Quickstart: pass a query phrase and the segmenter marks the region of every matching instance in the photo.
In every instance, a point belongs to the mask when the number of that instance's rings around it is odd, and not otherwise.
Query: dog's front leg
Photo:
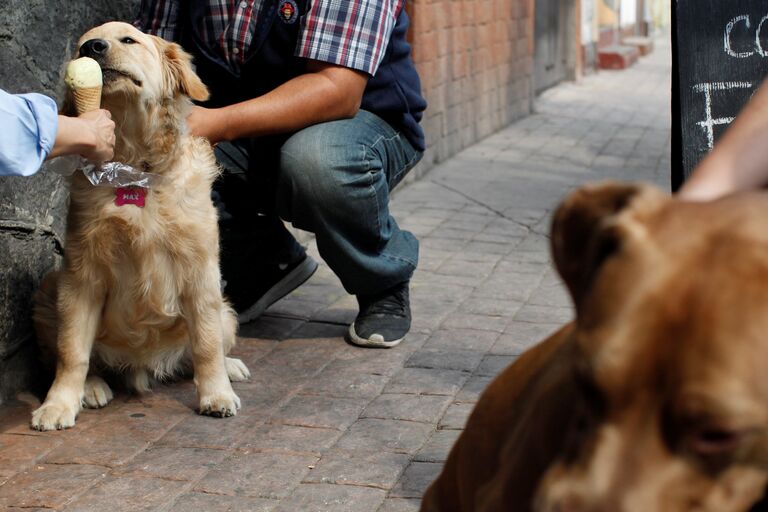
[[[94,288],[87,285],[74,287],[69,281],[66,274],[62,274],[57,307],[60,322],[57,343],[57,366],[55,379],[42,406],[32,413],[31,427],[38,430],[49,430],[67,428],[74,426],[76,416],[80,410],[84,392],[84,386],[89,366],[91,351],[98,326],[101,308],[103,304],[103,294]]]
[[[200,414],[222,417],[234,416],[240,407],[240,400],[233,390],[226,370],[220,311],[223,301],[217,284],[204,291],[198,290],[183,299],[190,338],[195,382],[199,398],[199,410]],[[211,282],[218,284],[218,278]]]

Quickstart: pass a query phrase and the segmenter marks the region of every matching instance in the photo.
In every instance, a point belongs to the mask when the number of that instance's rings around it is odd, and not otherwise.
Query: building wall
[[[31,297],[43,274],[57,263],[62,253],[66,192],[64,181],[44,169],[32,178],[0,178],[0,400],[28,384],[30,375],[34,368],[31,317]],[[4,0],[0,6],[0,87],[12,93],[41,92],[58,98],[62,63],[68,59],[78,38],[86,29],[111,19],[129,19],[136,2],[119,0]]]
[[[532,104],[533,0],[412,0],[407,6],[412,22],[411,36],[415,61],[422,80],[422,87],[429,105],[422,123],[427,137],[428,149],[423,160],[411,174],[419,177],[437,163],[446,159],[462,149],[502,128],[514,120],[530,113]]]

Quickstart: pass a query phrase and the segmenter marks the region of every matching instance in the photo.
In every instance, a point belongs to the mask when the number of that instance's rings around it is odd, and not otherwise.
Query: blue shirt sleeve
[[[37,172],[54,145],[58,126],[58,111],[56,103],[52,98],[36,93],[17,95],[12,95],[0,89],[0,125],[2,129],[0,136],[0,176],[29,176]]]

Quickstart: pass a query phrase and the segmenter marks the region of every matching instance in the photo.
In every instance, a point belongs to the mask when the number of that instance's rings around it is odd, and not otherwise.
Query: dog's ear
[[[178,44],[164,41],[158,38],[160,49],[164,59],[164,78],[168,91],[180,92],[197,101],[206,101],[209,97],[209,91],[194,71],[192,65],[192,60],[191,55],[184,51]]]
[[[648,185],[628,184],[608,182],[596,185],[587,185],[571,193],[560,205],[554,215],[551,240],[553,257],[558,271],[565,282],[578,310],[584,296],[589,289],[598,271],[604,262],[619,251],[630,237],[645,229],[639,219],[642,215],[625,215],[629,212],[640,213],[655,210],[667,196],[657,188]]]

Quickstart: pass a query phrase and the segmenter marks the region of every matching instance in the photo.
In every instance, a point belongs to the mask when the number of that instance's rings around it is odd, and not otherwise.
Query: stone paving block
[[[13,469],[15,473],[38,461],[39,460],[62,443],[63,439],[50,436],[39,436],[15,434],[0,434],[0,471]]]
[[[462,430],[436,430],[431,436],[427,442],[419,451],[415,456],[413,460],[417,462],[424,462],[443,463],[447,458],[450,451],[458,438],[461,434]]]
[[[377,511],[378,512],[419,512],[421,504],[421,499],[387,498]]]
[[[169,512],[191,512],[195,511],[206,512],[271,512],[279,503],[279,501],[265,498],[255,498],[240,496],[228,496],[193,492],[189,492],[178,497]]]
[[[318,396],[299,395],[294,397],[291,401],[273,415],[270,419],[270,423],[279,423],[289,425],[309,427],[330,428],[344,430],[355,422],[367,404],[369,400],[363,399],[337,398]]]
[[[348,485],[367,487],[389,490],[393,487],[410,461],[410,455],[387,452],[350,452],[338,450],[334,450],[323,455],[317,464],[307,475],[302,483],[318,483]]]
[[[433,430],[433,425],[415,422],[395,420],[375,419],[360,419],[352,425],[339,440],[335,448],[342,450],[368,452],[376,452],[381,451],[397,453],[413,454],[419,450]]]
[[[278,507],[273,510],[277,512],[295,512],[299,511],[326,512],[368,512],[377,510],[386,497],[386,491],[379,489],[346,485],[314,484],[302,484],[285,500],[281,501]]]
[[[472,292],[472,297],[491,299],[497,299],[525,303],[533,291],[540,283],[541,277],[536,274],[511,274],[503,275],[494,273],[480,286]]]
[[[574,312],[572,308],[568,307],[559,307],[541,306],[526,304],[513,317],[515,322],[524,322],[546,324],[555,324],[560,323],[564,324],[574,319]]]
[[[508,318],[483,314],[454,313],[446,318],[441,325],[441,329],[465,329],[482,330],[496,332],[503,332],[508,322]]]
[[[398,393],[454,396],[469,378],[467,372],[418,368],[404,368],[393,377],[384,389],[384,393]]]
[[[359,369],[353,366],[337,364],[333,366],[329,365],[319,374],[306,383],[300,393],[308,395],[322,395],[337,398],[371,399],[379,395],[389,378],[387,375],[370,373],[363,369]]]
[[[259,340],[260,344],[267,344],[267,342],[272,342],[289,338],[304,322],[304,319],[291,318],[275,315],[270,312],[265,312],[262,316],[251,322],[239,326],[238,332],[238,336],[247,339],[253,338]],[[274,345],[274,343],[269,343],[269,345]],[[238,344],[242,342],[239,339]]]
[[[418,348],[427,337],[421,334],[410,332],[402,343],[393,349],[381,350],[362,350],[358,347],[350,345],[347,349],[339,353],[336,359],[327,366],[320,375],[326,373],[342,372],[350,369],[375,375],[392,376],[404,366],[405,362]]]
[[[262,364],[281,369],[284,376],[291,379],[313,376],[326,366],[345,345],[343,338],[346,328],[342,326],[316,323],[306,323],[294,333],[295,338],[282,341],[261,361]]]
[[[509,244],[505,243],[498,243],[474,240],[464,245],[463,249],[472,252],[484,252],[489,254],[504,255],[509,253],[510,249]]]
[[[465,403],[453,402],[448,408],[439,423],[437,428],[447,430],[454,429],[463,430],[469,416],[474,408],[475,404],[471,403]]]
[[[107,509],[111,512],[155,511],[170,506],[176,498],[188,490],[192,484],[186,482],[155,478],[145,478],[125,476],[119,477],[108,476],[100,483],[86,492],[67,506],[67,510],[75,512],[101,512]]]
[[[327,303],[319,301],[301,300],[289,295],[274,304],[267,309],[265,313],[271,316],[276,316],[298,320],[308,321],[319,311],[327,307]]]
[[[72,436],[63,444],[44,457],[45,462],[59,464],[94,464],[112,467],[124,464],[143,451],[153,442],[164,436],[171,428],[184,419],[194,417],[195,413],[178,404],[174,413],[172,401],[160,396],[149,395],[125,404],[93,411],[99,418],[95,424],[82,430],[80,436]],[[142,400],[150,401],[154,400],[155,404],[143,403]],[[112,442],[115,438],[120,439],[120,443]],[[78,429],[77,423],[72,430]]]
[[[162,478],[181,481],[195,481],[202,477],[211,469],[218,465],[226,458],[230,456],[230,452],[223,450],[196,448],[184,448],[161,446],[148,448],[128,463],[113,470],[112,474],[120,477],[153,478]]]
[[[250,431],[257,427],[261,422],[254,423],[254,419],[242,414],[242,408],[238,415],[230,418],[215,418],[207,416],[193,415],[180,422],[155,443],[155,445],[173,448],[229,449],[235,446]],[[252,397],[243,397],[245,403],[244,407],[249,407],[248,402]]]
[[[442,470],[442,464],[437,463],[417,462],[413,462],[406,470],[394,489],[387,495],[391,498],[411,498],[420,499],[430,484],[435,480]]]
[[[0,487],[0,508],[13,506],[18,507],[31,508],[35,507],[59,509],[74,498],[100,482],[106,476],[107,468],[101,466],[72,464],[60,465],[38,464],[28,470],[13,477]]]
[[[256,336],[246,337],[242,336],[242,331],[247,329],[249,325],[254,325],[254,323],[241,326],[238,338],[235,346],[227,356],[239,358],[249,366],[254,364],[271,352],[278,342],[276,339],[264,338],[260,339]],[[284,320],[274,317],[270,317],[266,319],[261,318],[271,323],[272,320]],[[282,329],[279,327],[275,327],[276,331]]]
[[[485,356],[474,374],[480,377],[486,376],[491,378],[496,376],[500,373],[517,359],[517,356],[509,355],[499,355],[491,354]]]
[[[402,420],[436,424],[450,402],[450,397],[433,395],[393,394],[381,394],[368,405],[360,416],[362,418],[372,418]]]
[[[483,315],[506,318],[510,317],[523,306],[523,302],[519,301],[496,299],[477,297],[468,297],[459,307],[458,311],[479,315]]]
[[[481,351],[446,349],[423,348],[412,355],[407,361],[405,366],[409,368],[443,369],[467,372],[473,372],[479,365],[483,356],[483,352]]]
[[[465,403],[476,403],[481,395],[493,379],[489,376],[472,375],[472,376],[455,396],[455,401]]]
[[[250,449],[258,451],[282,451],[298,453],[305,453],[318,456],[330,449],[343,434],[340,430],[334,429],[275,424],[266,424],[254,430],[246,437],[242,438],[238,445],[241,449]]]
[[[424,348],[429,349],[458,350],[487,351],[494,343],[500,334],[499,332],[473,329],[442,329],[435,331],[425,343]]]
[[[281,452],[269,453],[246,450],[235,453],[213,469],[194,486],[193,491],[215,494],[281,499],[287,497],[317,462],[319,457],[307,454],[289,454]]]

